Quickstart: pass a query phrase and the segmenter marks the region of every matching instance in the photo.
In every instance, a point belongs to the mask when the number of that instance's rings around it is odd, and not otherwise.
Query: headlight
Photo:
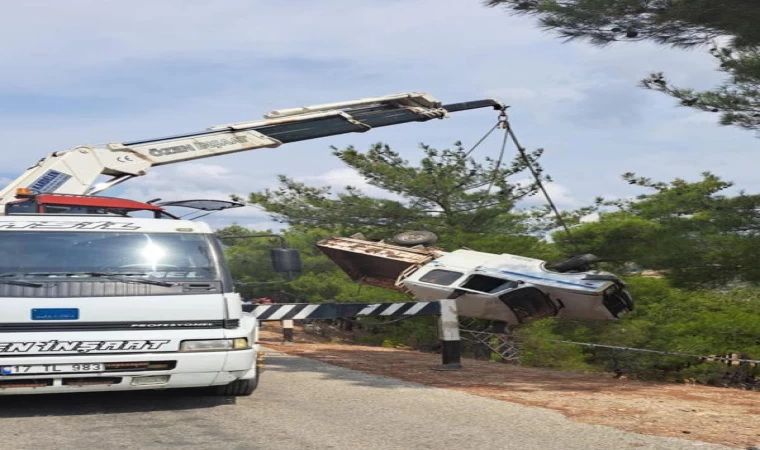
[[[181,342],[179,351],[184,352],[220,351],[229,350],[237,350],[250,348],[248,344],[248,339],[244,338],[237,338],[235,339],[225,339],[203,340],[199,340],[185,341]]]

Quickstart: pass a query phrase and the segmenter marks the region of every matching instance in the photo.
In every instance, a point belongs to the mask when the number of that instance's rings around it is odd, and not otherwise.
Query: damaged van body
[[[493,254],[464,249],[448,252],[425,246],[406,247],[354,238],[333,237],[318,242],[317,247],[355,281],[364,284],[407,292],[422,300],[456,299],[459,315],[516,325],[540,318],[553,317],[586,320],[615,320],[633,310],[633,301],[623,282],[613,274],[597,271],[560,272],[550,269],[545,261],[508,254]]]

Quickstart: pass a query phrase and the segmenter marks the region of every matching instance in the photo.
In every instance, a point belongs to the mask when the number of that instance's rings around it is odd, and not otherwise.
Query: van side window
[[[485,293],[496,293],[508,289],[512,289],[518,286],[517,282],[501,278],[497,278],[483,275],[474,275],[465,282],[465,283],[461,285],[462,288]]]
[[[420,277],[419,281],[443,286],[447,286],[450,285],[458,279],[464,274],[460,272],[436,269],[427,273]]]
[[[498,297],[514,312],[520,324],[532,319],[557,316],[558,308],[545,293],[538,289],[533,287],[529,287],[506,292]]]

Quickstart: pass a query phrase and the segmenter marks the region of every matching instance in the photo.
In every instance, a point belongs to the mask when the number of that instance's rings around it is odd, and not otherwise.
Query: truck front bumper
[[[0,359],[0,367],[15,366],[35,366],[34,370],[39,370],[39,366],[59,367],[65,365],[103,364],[104,370],[99,372],[50,372],[27,374],[0,375],[0,395],[111,391],[203,387],[229,384],[238,379],[251,379],[259,375],[256,360],[258,348],[221,352],[176,352],[108,355],[108,354],[41,357],[5,357]]]

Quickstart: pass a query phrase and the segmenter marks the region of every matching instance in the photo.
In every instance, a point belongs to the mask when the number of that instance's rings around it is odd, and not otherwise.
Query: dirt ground
[[[322,361],[334,365],[437,387],[463,391],[471,394],[555,410],[575,421],[608,426],[638,433],[682,438],[742,448],[760,444],[760,392],[754,392],[704,386],[643,382],[614,378],[609,375],[588,375],[522,367],[491,362],[464,359],[462,371],[432,371],[440,362],[440,355],[398,349],[336,344],[296,327],[296,343],[282,345],[281,328],[268,324],[262,328],[261,344],[278,351]]]

